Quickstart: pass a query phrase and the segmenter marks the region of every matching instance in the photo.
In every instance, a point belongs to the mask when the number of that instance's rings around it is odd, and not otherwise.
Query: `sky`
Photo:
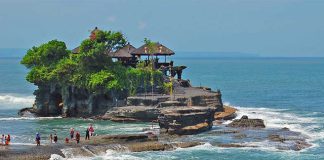
[[[256,54],[261,56],[308,57],[324,57],[324,0],[153,0],[25,0],[0,0],[0,48],[30,48],[54,39],[65,41],[70,50],[79,45],[81,41],[89,36],[91,30],[96,26],[104,30],[122,31],[129,41],[136,47],[141,46],[145,37],[155,41],[159,41],[175,51],[206,52],[235,52]]]

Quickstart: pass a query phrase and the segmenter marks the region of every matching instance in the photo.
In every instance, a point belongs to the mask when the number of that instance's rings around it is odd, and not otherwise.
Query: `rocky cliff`
[[[55,84],[51,84],[47,85],[40,85],[34,93],[36,97],[35,102],[33,108],[21,110],[20,114],[22,115],[26,112],[32,112],[39,116],[52,116],[75,117],[91,117],[89,116],[104,114],[108,110],[114,107],[124,106],[127,102],[125,100],[127,96],[127,92],[115,92],[111,91],[107,92],[96,92],[92,93],[85,89],[81,89],[76,87],[71,86],[63,87],[59,85]]]

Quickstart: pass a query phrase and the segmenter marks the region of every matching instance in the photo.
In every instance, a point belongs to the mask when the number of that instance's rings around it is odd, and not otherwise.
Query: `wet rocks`
[[[208,134],[222,135],[223,134],[232,134],[239,133],[239,131],[237,130],[211,130],[213,131],[209,131]]]
[[[37,116],[37,112],[36,112],[35,108],[24,108],[20,110],[19,109],[18,115],[22,117],[36,117]]]
[[[258,146],[251,145],[241,144],[234,143],[230,143],[228,144],[216,144],[216,146],[226,148],[236,148],[249,147],[253,147],[254,148]]]
[[[158,115],[160,114],[160,110],[155,107],[135,106],[129,106],[125,107],[121,107],[115,108],[115,109],[108,112],[103,116],[99,118],[99,119],[115,121],[116,122],[135,122],[139,121],[150,122],[156,120],[157,120]]]
[[[237,110],[234,108],[227,106],[222,107],[224,108],[224,111],[220,112],[216,112],[215,115],[215,119],[218,120],[229,120],[233,119],[237,116],[236,113]]]
[[[136,142],[153,141],[157,141],[158,139],[156,135],[140,134],[126,134],[124,135],[108,135],[100,137],[102,141],[112,141],[120,143],[125,142]]]
[[[161,114],[158,119],[162,134],[163,133],[173,134],[184,135],[195,134],[203,132],[211,129],[213,125],[215,110],[215,108],[211,107],[200,107],[194,106],[196,107],[186,107],[168,108],[161,111]]]
[[[241,119],[237,119],[232,122],[226,126],[229,126],[227,127],[242,128],[265,128],[265,125],[263,120],[261,119],[248,119],[248,117],[246,116],[242,116]]]
[[[172,143],[154,142],[143,142],[141,143],[135,143],[127,144],[126,147],[127,147],[129,151],[135,152],[152,151],[160,151],[173,150],[177,148],[188,148],[203,144],[200,142],[182,142]]]
[[[278,142],[276,148],[282,150],[292,150],[299,151],[303,149],[307,148],[311,146],[311,144],[307,143],[305,138],[299,135],[300,136],[287,136],[276,134],[270,134],[268,137],[269,140],[273,142]]]

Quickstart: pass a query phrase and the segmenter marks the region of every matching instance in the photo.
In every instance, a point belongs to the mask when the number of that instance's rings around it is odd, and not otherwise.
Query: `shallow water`
[[[174,151],[158,152],[124,153],[109,151],[104,155],[99,155],[93,159],[286,159],[324,159],[324,90],[324,59],[316,58],[246,58],[242,59],[226,58],[198,59],[194,58],[175,58],[174,61],[178,64],[183,64],[189,66],[184,72],[184,78],[189,78],[194,85],[210,86],[214,89],[221,89],[224,102],[239,108],[238,116],[247,115],[252,118],[263,118],[268,128],[278,128],[287,127],[309,137],[309,142],[314,145],[310,148],[299,152],[293,151],[281,151],[274,148],[266,141],[249,143],[261,143],[261,148],[234,148],[227,149],[213,146],[208,143],[203,145],[185,149],[180,148]],[[59,139],[67,137],[69,128],[73,127],[82,133],[89,124],[94,124],[97,134],[139,133],[145,128],[150,128],[150,123],[123,124],[106,121],[97,121],[78,119],[63,119],[59,117],[45,118],[17,118],[17,108],[28,107],[32,104],[34,98],[32,94],[35,87],[24,80],[26,69],[19,64],[19,59],[11,58],[1,58],[0,63],[0,133],[10,133],[13,138],[13,143],[19,143],[29,144],[33,143],[35,133],[40,132],[43,140],[47,140],[50,133],[58,132]],[[222,139],[226,141],[226,137],[219,136],[209,137],[207,133],[197,136],[193,136],[192,139],[200,138],[205,139]]]

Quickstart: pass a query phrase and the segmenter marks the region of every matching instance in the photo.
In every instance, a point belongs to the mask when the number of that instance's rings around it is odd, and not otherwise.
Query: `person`
[[[69,138],[67,136],[65,139],[65,143],[69,143]]]
[[[91,123],[89,128],[90,136],[94,136],[94,129]]]
[[[5,138],[4,134],[2,134],[1,143],[1,144],[5,144]]]
[[[58,139],[57,135],[56,134],[55,132],[54,137],[54,143],[57,143]]]
[[[7,135],[7,140],[6,144],[9,145],[11,140],[10,134]]]
[[[7,136],[5,136],[5,145],[8,145],[9,144],[7,138]]]
[[[77,145],[80,141],[80,133],[78,131],[76,134],[76,137]]]
[[[39,132],[38,134],[37,132],[35,140],[38,147],[39,145],[40,147],[40,140],[41,140]]]
[[[51,133],[49,139],[50,137],[50,143],[53,143],[53,137]]]
[[[74,137],[74,128],[71,128],[70,131],[70,135],[71,141]]]
[[[85,141],[86,140],[88,140],[86,139],[90,140],[89,132],[89,128],[87,128],[86,133]]]

